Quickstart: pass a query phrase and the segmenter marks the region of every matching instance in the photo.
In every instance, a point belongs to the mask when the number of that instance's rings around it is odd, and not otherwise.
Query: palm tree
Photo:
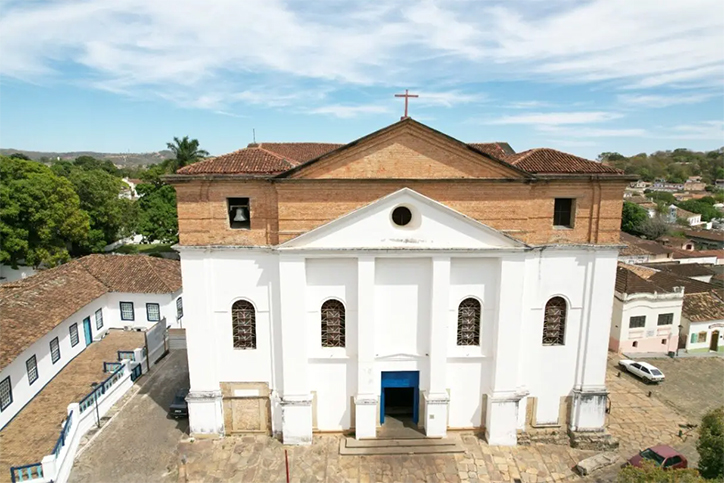
[[[169,160],[168,165],[174,173],[179,169],[189,164],[191,164],[204,157],[210,155],[207,151],[199,148],[199,144],[198,140],[194,139],[189,140],[189,136],[185,136],[181,139],[174,137],[174,143],[167,143],[167,148],[174,153],[175,159]]]

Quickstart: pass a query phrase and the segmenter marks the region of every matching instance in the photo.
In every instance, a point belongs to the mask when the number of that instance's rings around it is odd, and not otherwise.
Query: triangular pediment
[[[498,231],[408,188],[403,188],[370,204],[297,237],[279,246],[279,249],[348,250],[380,249],[425,250],[477,250],[526,248],[524,243]],[[410,221],[404,226],[397,225],[393,219],[393,212],[400,207],[407,208],[411,215]]]
[[[408,118],[355,141],[283,173],[280,177],[312,179],[452,179],[469,178],[492,179],[515,179],[531,177],[531,175],[505,162],[472,148],[466,144],[418,122]]]

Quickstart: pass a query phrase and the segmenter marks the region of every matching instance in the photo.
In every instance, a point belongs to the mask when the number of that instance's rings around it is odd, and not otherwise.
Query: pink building
[[[677,349],[684,292],[684,286],[665,287],[650,279],[661,272],[646,267],[622,264],[618,265],[609,346],[609,350],[626,353],[644,352],[649,353],[664,353],[673,352]]]

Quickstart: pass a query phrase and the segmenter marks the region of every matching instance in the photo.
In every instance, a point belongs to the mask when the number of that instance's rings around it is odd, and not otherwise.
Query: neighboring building
[[[617,270],[616,285],[609,343],[609,350],[626,353],[667,353],[676,351],[679,338],[679,329],[684,292],[683,287],[676,287],[672,290],[666,290],[647,279],[657,271],[645,267],[620,264]]]
[[[676,248],[674,249],[689,251],[695,251],[695,245],[693,241],[689,239],[670,236],[664,236],[657,239],[657,241],[667,247]]]
[[[683,189],[686,191],[704,191],[706,187],[706,183],[702,182],[701,177],[692,177],[687,180],[684,184]]]
[[[714,184],[716,188],[723,189],[724,189],[724,179],[717,179]]]
[[[710,231],[698,230],[699,231],[689,230],[684,232],[687,237],[693,240],[699,249],[704,250],[717,250],[724,249],[724,231],[716,231],[712,230]]]
[[[642,239],[630,234],[624,232],[620,232],[620,241],[626,246],[619,252],[618,260],[624,263],[631,264],[668,261],[673,260],[673,249],[655,241]]]
[[[673,258],[676,261],[681,264],[694,264],[717,265],[724,265],[724,250],[694,250],[694,251],[674,249]]]
[[[680,277],[688,278],[706,283],[710,283],[711,279],[715,275],[715,271],[708,266],[700,264],[681,264],[677,262],[671,263],[665,263],[645,264],[646,267],[655,269],[659,271],[663,271],[671,273]]]
[[[90,255],[38,273],[22,280],[0,285],[0,428],[4,427],[67,363],[94,341],[102,339],[109,328],[123,328],[127,326],[141,329],[150,327],[165,317],[170,326],[177,326],[177,305],[182,312],[180,267],[178,262],[138,255]]]
[[[121,191],[118,197],[134,200],[138,198],[138,195],[136,191],[136,186],[143,181],[139,179],[121,178],[125,186]]]
[[[623,190],[631,179],[612,167],[546,148],[511,154],[500,143],[468,145],[408,118],[346,145],[307,143],[264,143],[184,167],[165,179],[177,188],[181,262],[185,285],[186,328],[191,386],[188,401],[191,434],[226,434],[249,431],[278,433],[285,444],[310,444],[313,431],[355,431],[356,438],[374,438],[395,407],[429,437],[444,437],[449,428],[482,428],[490,445],[516,445],[518,431],[531,431],[541,426],[593,437],[605,435],[607,343],[614,291]]]
[[[684,298],[682,318],[682,343],[688,352],[704,352],[709,351],[724,352],[724,300],[713,293],[701,293],[688,295]]]
[[[686,210],[680,208],[672,204],[669,207],[669,223],[676,223],[678,219],[682,219],[686,221],[689,226],[695,226],[701,224],[701,214],[690,212]]]
[[[684,191],[684,183],[670,183],[663,180],[656,180],[653,184],[649,189],[652,191],[657,191],[670,192],[672,193],[678,191]]]

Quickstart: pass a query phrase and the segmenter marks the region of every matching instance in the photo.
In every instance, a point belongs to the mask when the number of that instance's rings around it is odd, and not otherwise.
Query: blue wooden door
[[[380,419],[380,423],[384,425],[385,413],[385,388],[413,388],[413,423],[418,424],[419,408],[419,371],[395,371],[393,372],[382,372],[381,377]]]
[[[86,345],[87,346],[91,344],[93,339],[92,338],[92,333],[91,322],[90,317],[83,319],[83,321],[84,333]]]

